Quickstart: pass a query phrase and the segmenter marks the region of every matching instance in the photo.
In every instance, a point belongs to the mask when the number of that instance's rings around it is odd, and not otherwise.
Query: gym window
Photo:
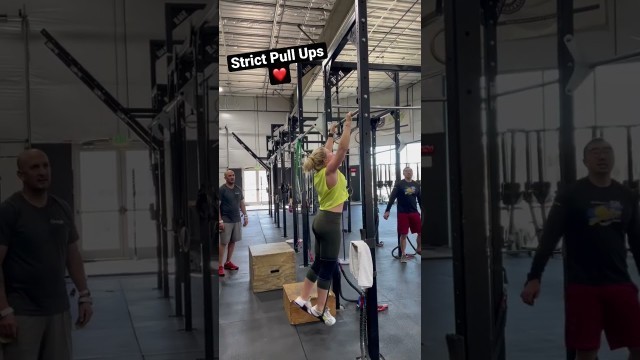
[[[266,170],[243,170],[243,189],[245,200],[245,204],[250,205],[263,205],[268,204],[268,195],[267,191],[268,183]]]

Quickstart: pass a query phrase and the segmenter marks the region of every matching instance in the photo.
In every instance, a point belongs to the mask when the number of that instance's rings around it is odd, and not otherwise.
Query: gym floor
[[[283,237],[282,228],[277,228],[267,211],[249,211],[250,221],[248,227],[243,229],[243,240],[237,244],[232,260],[241,268],[237,271],[227,271],[225,278],[219,278],[220,286],[220,358],[232,360],[265,359],[305,359],[314,360],[337,359],[354,359],[360,355],[359,342],[359,314],[354,304],[340,300],[346,309],[338,312],[336,325],[329,327],[320,323],[315,323],[293,326],[289,324],[283,306],[281,290],[254,294],[250,288],[248,247],[252,245],[285,241],[294,237],[291,231],[292,217],[288,216],[287,222],[288,228],[287,238]],[[379,303],[389,304],[388,310],[379,313],[379,324],[380,351],[386,360],[420,359],[420,327],[421,301],[420,273],[421,259],[415,258],[404,264],[393,258],[390,251],[397,245],[395,206],[388,221],[380,220],[380,239],[385,242],[385,246],[377,249],[376,256]],[[358,239],[361,225],[361,206],[352,206],[352,233],[346,233],[347,241]],[[343,279],[342,288],[346,299],[357,299],[357,294]],[[307,269],[298,267],[297,279],[302,282]],[[297,265],[302,264],[302,251],[297,256]],[[351,277],[349,269],[345,265],[345,272]],[[385,209],[380,206],[380,217]],[[415,246],[415,236],[410,237]],[[345,212],[345,229],[347,220]]]
[[[162,298],[160,292],[154,289],[156,285],[156,275],[137,275],[117,277],[93,277],[89,280],[94,300],[94,316],[91,322],[84,330],[73,330],[74,359],[81,360],[194,360],[202,357],[204,346],[202,306],[201,296],[194,296],[193,301],[194,311],[193,324],[195,331],[188,333],[184,332],[183,319],[174,317],[173,303]],[[75,322],[76,316],[75,309],[72,305],[72,315]],[[200,284],[194,276],[194,284]]]
[[[564,304],[562,292],[563,280],[562,259],[558,254],[549,261],[543,277],[541,294],[534,307],[530,307],[522,303],[520,295],[532,259],[525,255],[518,257],[504,256],[504,266],[507,272],[508,282],[508,308],[506,332],[507,359],[529,360],[548,359],[564,359],[565,354],[564,339]],[[448,259],[426,260],[423,269],[424,278],[423,285],[426,296],[423,306],[424,313],[430,315],[423,322],[423,327],[426,359],[449,359],[445,338],[446,334],[455,333],[454,285],[452,260]],[[626,350],[610,351],[603,335],[599,360],[627,360],[628,356]],[[639,281],[634,261],[629,257],[629,269],[635,284]]]

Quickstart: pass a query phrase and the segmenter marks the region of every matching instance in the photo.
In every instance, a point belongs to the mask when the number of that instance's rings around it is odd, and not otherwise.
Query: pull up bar
[[[421,109],[421,107],[419,106],[370,106],[371,109]],[[334,108],[354,108],[358,109],[360,107],[356,105],[335,105],[331,107]]]
[[[352,117],[354,116],[357,116],[358,112],[359,114],[359,109],[356,110],[352,112],[351,111]],[[345,121],[346,123],[346,118],[344,119],[343,119],[337,124],[342,125]]]
[[[308,129],[303,133],[297,136],[295,139],[288,143],[284,144],[277,150],[275,152],[269,159],[269,163],[272,165],[278,155],[284,150],[291,147],[294,143],[308,135],[311,131],[316,130],[316,125],[314,124]]]
[[[321,129],[319,129],[317,124],[313,124],[303,133],[299,135],[290,142],[283,145],[275,151],[274,155],[269,158],[269,163],[272,164],[276,157],[284,150],[291,147],[291,146],[314,130],[316,130],[322,134]],[[355,110],[357,111],[352,112],[352,116],[356,116],[360,110]],[[339,125],[342,125],[346,120],[346,118],[339,122]]]

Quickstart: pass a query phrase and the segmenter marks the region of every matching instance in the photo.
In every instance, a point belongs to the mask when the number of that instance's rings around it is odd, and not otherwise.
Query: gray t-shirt
[[[234,223],[241,222],[240,209],[240,203],[244,198],[243,193],[240,187],[236,185],[234,185],[233,189],[229,188],[226,184],[221,186],[219,190],[220,198],[220,211],[222,220],[226,223]]]
[[[17,315],[45,316],[57,314],[67,311],[70,305],[65,281],[68,246],[79,239],[72,212],[68,204],[55,196],[49,195],[46,207],[39,208],[28,202],[21,193],[15,193],[0,205],[0,244],[9,247],[3,265],[5,288],[9,304]]]

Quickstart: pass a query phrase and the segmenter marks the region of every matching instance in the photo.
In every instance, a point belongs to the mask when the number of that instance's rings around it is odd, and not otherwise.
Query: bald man
[[[0,338],[4,360],[72,360],[71,330],[72,323],[65,279],[67,269],[79,293],[77,327],[84,327],[92,317],[92,302],[88,288],[82,259],[78,245],[79,238],[70,206],[58,197],[49,194],[50,178],[50,167],[47,155],[40,150],[32,149],[19,154],[17,163],[18,169],[17,174],[23,184],[23,189],[9,197],[0,207]]]
[[[220,232],[219,243],[219,263],[218,274],[221,278],[225,276],[225,269],[230,270],[239,270],[238,266],[231,262],[232,255],[235,247],[235,243],[241,240],[242,226],[248,226],[248,219],[242,190],[239,186],[235,185],[235,173],[231,170],[226,170],[224,177],[226,183],[219,188],[219,228]],[[223,264],[225,248],[228,248],[227,257],[227,261]],[[240,210],[244,216],[244,221],[241,227],[241,221]]]

